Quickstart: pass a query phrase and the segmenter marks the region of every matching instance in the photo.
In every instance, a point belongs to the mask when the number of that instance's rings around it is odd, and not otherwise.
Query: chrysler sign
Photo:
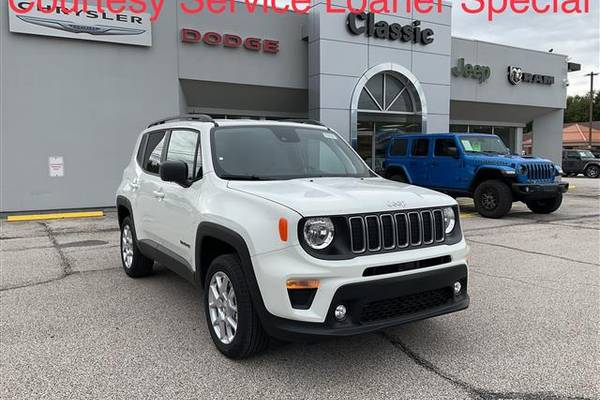
[[[16,13],[9,6],[9,23],[11,32],[76,39],[146,46],[152,46],[150,15],[144,14],[112,13],[108,11],[100,12],[91,8],[87,10],[81,9],[75,12],[67,10],[73,9],[73,4],[64,2],[65,11],[59,6],[52,10],[53,0],[42,0],[46,13],[36,6],[28,12],[21,14]],[[18,8],[24,10],[30,9],[32,0],[15,2]]]

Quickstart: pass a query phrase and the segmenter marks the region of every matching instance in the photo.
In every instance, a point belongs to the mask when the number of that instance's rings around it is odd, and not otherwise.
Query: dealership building
[[[1,55],[1,212],[112,206],[114,194],[139,132],[151,121],[174,114],[196,112],[223,118],[262,118],[271,119],[310,118],[322,121],[348,140],[368,163],[379,169],[387,135],[414,132],[477,132],[498,134],[514,152],[521,152],[523,128],[533,120],[533,153],[560,163],[567,80],[567,56],[451,36],[451,3],[445,4],[441,13],[354,14],[326,13],[326,4],[316,2],[308,14],[248,12],[243,2],[236,5],[236,12],[187,14],[178,9],[179,2],[166,1],[159,19],[151,24],[147,15],[101,13],[94,11],[67,15],[61,12],[17,14],[3,1],[0,9]]]

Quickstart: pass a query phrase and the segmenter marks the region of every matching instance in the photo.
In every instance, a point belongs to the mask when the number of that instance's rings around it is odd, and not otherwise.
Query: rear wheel
[[[589,178],[598,178],[600,175],[600,166],[593,164],[595,165],[589,165],[585,170],[585,176]]]
[[[122,265],[124,270],[129,277],[136,278],[146,276],[152,273],[153,264],[153,260],[143,255],[138,248],[137,239],[134,227],[130,217],[125,217],[121,224],[121,237],[120,244]]]
[[[539,214],[548,214],[553,212],[557,210],[561,206],[563,197],[562,193],[558,193],[558,195],[554,197],[548,199],[534,200],[525,202],[528,208],[533,212]]]
[[[247,358],[263,350],[268,345],[268,337],[261,324],[253,305],[247,283],[241,269],[241,264],[238,257],[233,254],[218,256],[211,264],[206,277],[204,296],[206,319],[211,336],[215,345],[221,353],[230,358],[236,359]]]
[[[492,218],[500,218],[508,214],[512,206],[513,199],[511,189],[503,182],[499,180],[489,180],[483,182],[477,186],[474,195],[474,202],[477,210],[483,217]]]

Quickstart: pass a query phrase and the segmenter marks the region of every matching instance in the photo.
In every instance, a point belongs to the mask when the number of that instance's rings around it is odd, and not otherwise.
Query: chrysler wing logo
[[[508,78],[510,83],[514,85],[517,85],[522,81],[523,77],[523,72],[521,68],[517,67],[509,66],[508,69]]]
[[[123,28],[105,25],[89,25],[76,23],[64,20],[56,20],[52,19],[28,16],[16,16],[20,19],[28,23],[73,33],[77,34],[81,33],[85,33],[93,35],[139,35],[147,31],[143,29]]]

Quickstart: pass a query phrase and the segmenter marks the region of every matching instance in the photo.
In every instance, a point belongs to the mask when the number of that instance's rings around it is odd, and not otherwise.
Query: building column
[[[561,164],[562,159],[563,135],[563,125],[564,109],[559,109],[540,116],[533,120],[532,141],[532,154],[536,156],[552,160],[554,163]]]
[[[516,127],[514,133],[514,141],[513,145],[514,153],[518,154],[522,154],[523,146],[523,128],[521,127]]]

